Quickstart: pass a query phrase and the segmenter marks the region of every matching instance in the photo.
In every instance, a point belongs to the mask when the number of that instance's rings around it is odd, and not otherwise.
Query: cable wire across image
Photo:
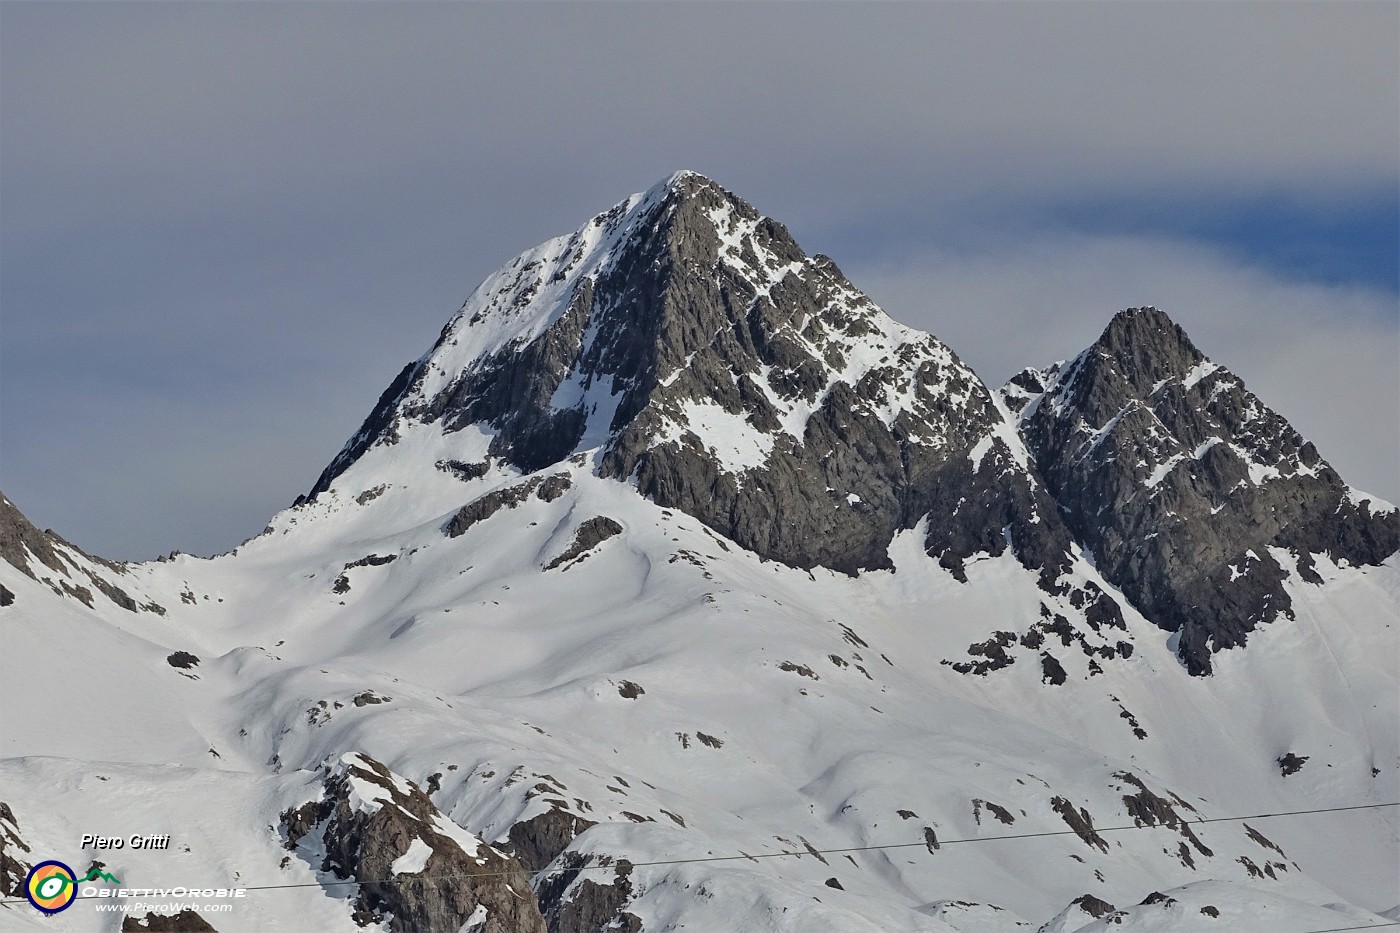
[[[770,853],[702,856],[629,863],[633,868],[809,856],[890,850],[905,848],[926,848],[930,854],[946,846],[974,843],[1020,840],[1079,834],[1075,829],[948,839],[937,839],[931,836],[919,841],[821,849],[786,850]],[[473,881],[496,877],[540,874],[523,870],[508,870],[483,873],[427,876],[403,875],[386,879],[354,879],[266,885],[241,886],[246,892],[312,888],[325,888],[364,884],[375,885],[454,881]],[[1206,818],[1181,821],[1183,825],[1196,825],[1400,807],[1398,801]],[[1400,926],[1400,920],[1304,931],[1299,933],[1329,933]],[[1118,832],[1154,828],[1157,824],[1134,824],[1094,828],[1097,833]],[[616,866],[610,865],[583,865],[566,869],[573,872],[610,869]],[[25,903],[24,898],[0,900],[0,904]]]

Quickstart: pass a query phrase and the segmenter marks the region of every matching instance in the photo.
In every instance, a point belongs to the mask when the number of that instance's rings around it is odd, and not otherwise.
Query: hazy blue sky
[[[174,549],[206,554],[234,546],[311,484],[404,363],[420,355],[477,282],[501,263],[682,167],[704,172],[787,225],[808,252],[825,252],[895,317],[938,334],[995,386],[1021,366],[1062,359],[1091,342],[1117,308],[1156,303],[1310,438],[1354,485],[1400,500],[1400,168],[1400,5],[1389,3],[504,4],[24,3],[0,2],[0,487],[35,521],[102,555],[133,560]]]

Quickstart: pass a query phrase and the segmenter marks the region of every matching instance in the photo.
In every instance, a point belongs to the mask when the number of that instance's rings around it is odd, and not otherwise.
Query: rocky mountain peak
[[[1203,360],[1204,356],[1194,345],[1185,331],[1163,311],[1151,306],[1118,311],[1088,352],[1112,359],[1120,364],[1126,376],[1136,380],[1157,379],[1186,372]]]
[[[1095,343],[1069,362],[1019,374],[1002,390],[1008,406],[1019,413],[1020,429],[1053,496],[1059,501],[1071,530],[1094,553],[1100,571],[1157,624],[1180,633],[1179,654],[1193,673],[1210,672],[1212,652],[1242,644],[1254,626],[1292,612],[1283,581],[1291,572],[1315,582],[1314,554],[1352,563],[1377,563],[1400,547],[1400,515],[1362,500],[1285,420],[1246,389],[1242,381],[1201,354],[1180,327],[1157,308],[1120,311]]]
[[[1046,373],[1030,369],[1013,378],[1009,401],[1019,409],[1029,395],[1042,391],[1046,380],[1053,378],[1058,388],[1053,398],[1059,407],[1070,406],[1088,423],[1104,424],[1132,401],[1144,402],[1171,384],[1188,388],[1216,369],[1195,346],[1184,330],[1166,314],[1153,306],[1123,310],[1116,313],[1098,339],[1071,361],[1055,365]]]
[[[711,335],[691,313],[697,304],[686,300],[658,301],[672,281],[711,277],[724,264],[727,287],[770,288],[777,271],[801,254],[785,229],[700,174],[680,171],[596,216],[572,235],[556,238],[518,256],[481,283],[426,355],[405,367],[362,428],[319,479],[312,497],[374,444],[393,443],[405,421],[439,421],[450,431],[483,420],[502,433],[497,453],[528,470],[556,461],[585,441],[596,447],[614,427],[634,415],[644,394],[681,369]],[[504,378],[510,384],[493,388],[487,383]]]
[[[896,323],[848,281],[829,258],[805,254],[784,227],[704,176],[682,171],[595,217],[573,234],[547,242],[507,263],[476,290],[426,355],[403,369],[363,427],[316,482],[313,498],[370,449],[391,446],[414,425],[440,431],[442,458],[451,460],[454,434],[473,425],[491,435],[490,456],[527,473],[585,453],[601,477],[627,481],[660,505],[682,509],[758,554],[800,567],[825,566],[846,571],[890,565],[886,550],[894,534],[944,506],[951,514],[974,474],[1016,473],[1023,521],[1034,525],[1031,487],[1016,440],[985,385],[939,340]],[[930,551],[955,562],[978,549],[1004,549],[1005,508],[988,504],[998,517],[992,530],[971,527],[970,508],[958,520],[939,523]],[[976,499],[990,504],[1004,498],[987,479]]]

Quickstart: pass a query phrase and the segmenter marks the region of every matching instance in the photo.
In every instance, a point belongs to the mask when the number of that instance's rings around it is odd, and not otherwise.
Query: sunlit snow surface
[[[1396,799],[1397,568],[1318,568],[1327,586],[1292,585],[1297,620],[1264,626],[1244,649],[1221,653],[1212,678],[1186,677],[1160,631],[1128,612],[1135,654],[1088,678],[1083,658],[1064,652],[1068,683],[1043,686],[1037,665],[1023,663],[977,678],[941,665],[996,629],[1025,630],[1043,594],[1013,559],[973,561],[964,586],[921,553],[916,530],[891,546],[898,570],[851,577],[760,562],[678,513],[668,513],[576,464],[570,491],[551,503],[532,498],[449,539],[439,529],[456,505],[517,478],[494,475],[463,484],[415,458],[395,459],[390,489],[359,506],[354,495],[388,481],[386,456],[355,465],[326,501],[286,512],[233,556],[133,566],[122,582],[168,607],[168,616],[92,611],[0,566],[17,603],[5,611],[3,768],[0,783],[34,854],[85,866],[97,853],[76,848],[80,834],[172,833],[172,851],[102,853],[108,867],[129,885],[306,883],[317,875],[298,858],[282,869],[278,812],[316,796],[315,768],[352,750],[367,753],[421,786],[439,773],[438,807],[474,836],[498,843],[514,822],[546,810],[548,797],[528,793],[540,774],[556,779],[571,810],[603,824],[579,839],[577,849],[644,861],[907,843],[917,846],[830,856],[639,867],[643,896],[628,908],[654,929],[929,930],[1034,929],[1086,892],[1127,910],[1155,890],[1229,911],[1213,929],[1310,930],[1331,914],[1346,919],[1396,903],[1396,814],[1386,810],[1251,822],[1288,857],[1255,843],[1238,822],[1201,826],[1194,871],[1174,855],[1183,837],[1166,827],[1105,834],[1107,853],[1072,836],[923,847],[925,826],[947,840],[1066,829],[1050,800],[1062,795],[1104,827],[1131,824],[1117,772],[1131,772],[1164,798],[1175,793],[1206,817]],[[219,920],[219,930],[354,929],[344,896],[314,888],[256,892]],[[626,531],[568,570],[541,571],[589,516],[612,516]],[[55,929],[103,929],[104,919],[83,902],[51,921],[12,907],[3,922]],[[1110,929],[1197,929],[1147,904]],[[349,570],[350,592],[333,594],[332,579],[371,550],[399,560]],[[1239,860],[1287,862],[1275,880],[1252,878]],[[1289,750],[1310,758],[1302,771],[1284,779],[1275,760]],[[164,660],[175,649],[198,655],[199,666],[182,672]],[[1137,740],[1119,711],[1129,709],[1149,737]],[[974,800],[1001,806],[1015,821],[1007,826]],[[624,679],[646,690],[633,700],[619,694]],[[389,702],[354,706],[366,690]]]

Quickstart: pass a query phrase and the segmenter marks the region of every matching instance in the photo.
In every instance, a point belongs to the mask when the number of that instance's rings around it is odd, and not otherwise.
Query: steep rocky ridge
[[[1019,413],[1021,433],[1076,538],[1092,550],[1098,570],[1158,626],[1180,634],[1178,655],[1192,673],[1209,673],[1212,652],[1243,644],[1250,630],[1279,616],[1291,616],[1291,600],[1282,582],[1290,572],[1318,584],[1313,555],[1361,565],[1375,565],[1400,548],[1400,512],[1356,494],[1284,418],[1265,406],[1231,372],[1207,359],[1165,313],[1150,307],[1119,312],[1094,344],[1068,363],[1020,373],[1002,390],[1008,406]]]

